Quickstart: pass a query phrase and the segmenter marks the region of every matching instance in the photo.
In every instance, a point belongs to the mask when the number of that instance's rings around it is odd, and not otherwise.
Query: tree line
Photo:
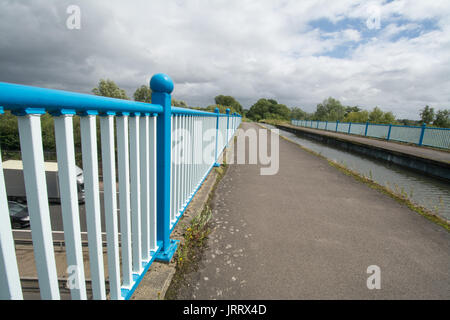
[[[267,120],[275,120],[288,121],[292,119],[299,120],[306,120],[325,121],[336,122],[334,121],[359,123],[388,124],[419,126],[424,124],[431,126],[446,128],[450,128],[450,109],[444,109],[436,111],[428,106],[420,111],[420,120],[396,119],[395,115],[390,111],[384,111],[377,106],[370,110],[366,110],[359,106],[345,106],[339,100],[329,97],[321,103],[317,104],[315,112],[309,113],[298,107],[290,108],[272,99],[259,99],[247,112],[244,110],[245,115],[252,120],[256,121]]]

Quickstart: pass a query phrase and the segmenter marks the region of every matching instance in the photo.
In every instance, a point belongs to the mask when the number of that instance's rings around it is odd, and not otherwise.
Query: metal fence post
[[[351,132],[351,128],[352,122],[349,122],[348,134],[352,133]]]
[[[152,103],[161,105],[164,111],[158,116],[157,123],[157,217],[157,242],[160,250],[154,259],[164,262],[170,262],[177,248],[179,241],[170,239],[170,209],[171,175],[170,177],[171,157],[171,96],[174,86],[173,82],[170,77],[164,74],[155,74],[150,81],[150,86],[152,90]]]
[[[386,138],[388,142],[390,139],[391,131],[392,127],[392,124],[389,124],[388,135],[387,133],[387,138]]]
[[[335,132],[338,132],[339,119],[338,121],[337,119],[336,124],[336,128]]]
[[[365,136],[367,136],[368,128],[369,125],[369,121],[367,121],[366,124],[365,132]]]
[[[219,108],[215,108],[215,113],[217,114],[216,119],[216,136],[215,153],[215,158],[214,167],[220,167],[220,165],[218,162],[218,141],[219,123],[220,112]]]
[[[327,130],[328,121],[325,121],[325,130]]]
[[[418,145],[421,146],[423,145],[423,141],[424,135],[426,129],[426,125],[424,122],[421,129],[421,132],[419,141]]]

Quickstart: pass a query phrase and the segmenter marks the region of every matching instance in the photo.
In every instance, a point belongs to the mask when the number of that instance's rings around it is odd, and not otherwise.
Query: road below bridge
[[[280,138],[280,168],[278,174],[270,176],[260,176],[260,165],[230,165],[226,174],[219,184],[212,200],[213,218],[211,235],[198,271],[187,275],[188,285],[178,291],[178,299],[450,299],[450,234],[443,228],[433,223],[394,200],[330,166],[327,161],[303,150],[293,143]],[[381,289],[369,290],[367,286],[368,266],[377,265],[381,273]],[[263,130],[254,124],[243,123],[243,129]]]

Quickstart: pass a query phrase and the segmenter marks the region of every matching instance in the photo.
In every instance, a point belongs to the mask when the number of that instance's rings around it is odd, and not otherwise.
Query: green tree
[[[416,120],[404,119],[398,119],[397,122],[402,125],[411,126],[420,126],[421,124],[421,122]]]
[[[368,121],[369,119],[369,112],[366,110],[361,110],[363,111],[359,111],[355,112],[355,111],[348,113],[345,117],[343,121],[346,122],[360,123],[364,123]]]
[[[184,101],[180,100],[175,100],[177,99],[172,98],[172,106],[186,108],[189,106]]]
[[[441,110],[437,111],[435,121],[434,119],[433,125],[444,128],[450,128],[450,110],[448,109],[444,109],[446,110]]]
[[[385,124],[393,124],[397,123],[395,119],[395,117],[393,113],[391,112],[385,112],[383,115],[382,119],[380,123]]]
[[[152,91],[148,85],[143,85],[137,89],[136,90],[133,95],[135,101],[150,103],[151,103],[151,97]]]
[[[352,106],[354,107],[348,106],[345,108],[345,115],[346,117],[349,113],[354,112],[360,112],[361,110],[362,109],[357,106]]]
[[[126,94],[125,90],[122,89],[117,86],[114,81],[107,79],[101,79],[99,82],[98,87],[94,88],[92,91],[95,95],[114,98],[129,100],[128,96]]]
[[[242,106],[241,105],[234,97],[230,96],[229,96],[220,95],[215,97],[215,102],[217,105],[221,105],[227,107],[231,109],[232,108],[237,112],[241,114],[242,114],[243,110]]]
[[[434,109],[429,107],[427,104],[424,109],[421,110],[420,116],[423,123],[428,124],[432,123],[434,119],[435,114],[434,113]]]
[[[369,121],[372,123],[381,123],[384,115],[383,111],[380,108],[376,107],[370,112],[369,117]]]
[[[0,140],[2,152],[4,150],[20,150],[20,143],[18,131],[18,124],[17,117],[13,115],[10,111],[5,111],[4,115],[0,115]]]
[[[307,112],[303,111],[301,108],[295,107],[291,109],[291,115],[290,117],[291,119],[302,120],[306,119],[307,115],[308,116]]]
[[[247,114],[247,117],[255,121],[265,119],[289,120],[291,111],[286,105],[280,104],[276,101],[272,99],[259,99],[250,109]]]
[[[331,97],[328,98],[321,103],[317,105],[316,112],[314,113],[313,120],[328,121],[341,121],[344,119],[346,112],[346,108],[337,100]]]

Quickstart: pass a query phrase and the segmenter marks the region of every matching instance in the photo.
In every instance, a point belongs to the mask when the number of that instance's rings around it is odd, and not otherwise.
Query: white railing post
[[[142,270],[141,247],[141,192],[140,169],[140,159],[139,124],[140,113],[136,113],[129,118],[130,136],[130,169],[131,191],[131,222],[132,244],[132,267],[133,273],[140,274]]]
[[[149,119],[149,114],[143,114],[140,118],[140,126],[139,124],[140,132],[139,136],[140,146],[139,148],[140,152],[140,166],[141,198],[141,257],[144,263],[150,261],[150,257],[149,220],[150,216],[150,201],[149,173],[150,169],[149,164],[149,127],[148,123]]]
[[[101,215],[99,191],[97,139],[96,122],[96,112],[91,111],[80,117],[80,125],[82,148],[83,172],[85,188],[85,202],[86,220],[88,236],[89,258],[89,262],[91,274],[93,298],[97,300],[106,300],[102,238],[101,231]]]
[[[21,150],[23,162],[23,168],[30,222],[36,266],[39,282],[41,300],[55,299],[59,301],[60,297],[57,278],[57,273],[54,252],[47,191],[41,130],[40,114],[33,113],[18,116],[18,122]]]
[[[54,117],[55,135],[56,149],[57,153],[59,186],[60,190],[64,235],[68,273],[75,272],[68,275],[72,278],[70,290],[72,299],[77,300],[87,300],[83,258],[81,243],[81,235],[78,202],[78,195],[75,164],[75,157],[73,133],[73,113],[59,114]]]
[[[106,226],[106,231],[108,259],[108,273],[110,288],[110,296],[112,300],[117,300],[121,299],[120,280],[119,250],[118,243],[117,201],[116,186],[115,154],[114,149],[114,120],[113,113],[108,113],[100,117],[101,134],[102,160],[104,195],[104,203]]]
[[[120,214],[121,247],[122,267],[122,288],[131,289],[133,283],[132,270],[131,242],[130,205],[130,180],[129,157],[129,132],[128,125],[129,113],[123,113],[116,118],[117,136],[118,171],[119,177],[119,192]]]
[[[175,124],[175,116],[171,114],[171,136],[170,141],[171,139],[170,146],[171,161],[170,166],[170,179],[169,177],[170,185],[170,222],[171,224],[174,219],[175,215],[175,207],[173,203],[174,201],[175,173],[175,165],[173,159],[175,159],[174,150],[175,150],[174,146],[175,142],[173,131]]]
[[[156,206],[157,196],[157,179],[156,164],[157,133],[156,135],[157,127],[157,114],[155,114],[150,118],[149,127],[149,150],[150,172],[150,195],[149,199],[150,203],[150,235],[149,233],[150,241],[150,251],[157,251],[157,236],[156,232],[157,218]]]
[[[13,240],[6,190],[2,166],[1,151],[0,153],[0,300],[22,300],[23,298],[15,251],[14,240]]]
[[[172,219],[171,224],[175,222],[178,214],[178,197],[177,199],[178,191],[178,178],[179,170],[177,160],[178,162],[178,134],[179,116],[173,115],[174,120],[174,124],[172,128],[172,136],[174,145],[173,146],[173,152],[172,161],[174,170],[173,171],[173,184],[172,193],[173,191],[172,199],[173,215]]]

